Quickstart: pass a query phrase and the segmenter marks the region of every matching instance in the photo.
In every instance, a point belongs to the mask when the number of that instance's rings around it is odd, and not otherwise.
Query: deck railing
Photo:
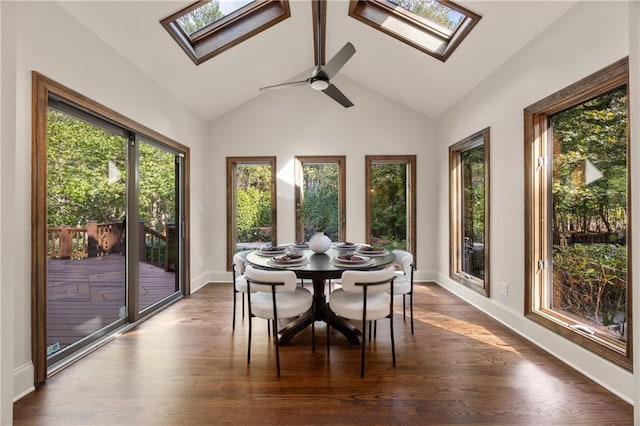
[[[86,228],[74,228],[66,226],[48,228],[47,237],[48,257],[62,259],[83,259],[89,257],[99,257],[114,254],[125,255],[126,246],[124,224],[120,222],[99,224],[94,221],[89,221]],[[140,253],[140,260],[147,263],[163,268],[168,271],[175,270],[175,256],[176,228],[174,224],[169,224],[164,234],[153,230],[146,226],[144,222],[140,222],[138,230]]]

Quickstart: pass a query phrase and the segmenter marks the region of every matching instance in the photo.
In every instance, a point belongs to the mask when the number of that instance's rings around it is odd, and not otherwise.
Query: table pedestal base
[[[344,319],[337,316],[329,310],[326,302],[325,289],[325,279],[313,279],[313,309],[297,318],[280,330],[280,343],[286,343],[292,339],[298,332],[311,325],[312,321],[322,321],[327,322],[327,315],[331,315],[330,320],[330,326],[342,333],[348,340],[356,344],[360,345],[362,336],[360,330]]]

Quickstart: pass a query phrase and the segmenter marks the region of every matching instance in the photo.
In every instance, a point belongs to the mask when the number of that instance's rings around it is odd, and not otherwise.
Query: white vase
[[[309,248],[316,253],[325,253],[331,246],[331,239],[322,232],[317,232],[309,239]]]

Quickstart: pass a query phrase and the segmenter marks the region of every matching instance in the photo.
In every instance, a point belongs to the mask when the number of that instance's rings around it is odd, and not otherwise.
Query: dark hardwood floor
[[[210,285],[172,306],[53,377],[41,388],[14,404],[14,425],[101,425],[324,424],[365,424],[608,425],[633,425],[633,407],[443,289],[433,284],[418,285],[415,291],[415,335],[411,335],[409,325],[402,322],[400,297],[396,303],[395,325],[397,366],[392,367],[387,321],[379,321],[377,339],[368,349],[365,379],[359,377],[360,349],[335,332],[331,337],[331,356],[326,357],[324,323],[316,323],[317,351],[311,354],[311,329],[307,329],[281,348],[282,378],[276,378],[275,357],[264,320],[255,319],[251,366],[246,366],[247,319],[238,321],[235,332],[231,331],[231,285]]]

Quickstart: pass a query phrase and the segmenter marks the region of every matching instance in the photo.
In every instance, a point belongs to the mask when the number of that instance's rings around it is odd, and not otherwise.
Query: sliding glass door
[[[139,138],[138,145],[139,171],[138,194],[138,216],[137,233],[139,253],[138,260],[138,307],[141,312],[171,296],[180,290],[179,276],[177,272],[180,267],[179,254],[180,206],[181,154],[145,139]]]
[[[132,323],[180,297],[184,293],[186,224],[185,201],[186,150],[153,132],[151,137],[133,129],[130,122],[119,123],[102,115],[107,110],[96,106],[97,112],[59,95],[48,95],[46,104],[38,104],[38,118],[43,120],[34,153],[34,227],[36,234],[34,241],[34,315],[38,318],[34,322],[36,383],[42,383],[46,377],[127,324]]]

